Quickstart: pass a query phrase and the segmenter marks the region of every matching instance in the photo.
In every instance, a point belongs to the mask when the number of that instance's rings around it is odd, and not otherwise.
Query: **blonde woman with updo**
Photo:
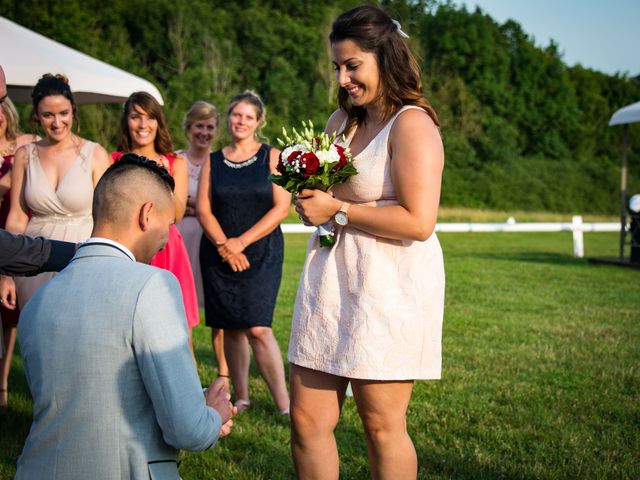
[[[220,116],[218,110],[212,105],[204,101],[196,101],[187,112],[183,121],[184,132],[189,142],[187,149],[175,152],[185,157],[188,171],[188,191],[185,211],[183,219],[176,225],[182,237],[189,256],[193,273],[199,307],[204,309],[204,299],[199,251],[203,231],[196,216],[197,194],[200,174],[203,164],[208,160],[211,153],[211,148],[217,134]],[[219,376],[227,379],[229,374],[224,352],[224,333],[222,329],[214,328],[212,332],[212,345],[218,366]]]
[[[251,345],[259,372],[265,380],[278,410],[285,415],[289,413],[289,398],[285,383],[283,360],[271,327],[282,271],[284,243],[279,223],[287,216],[291,196],[283,189],[267,180],[270,173],[275,172],[279,151],[258,140],[259,130],[265,123],[266,111],[260,98],[255,92],[245,91],[232,99],[227,111],[227,125],[231,138],[231,143],[212,154],[202,169],[198,194],[197,213],[205,234],[202,239],[200,254],[205,296],[205,320],[208,327],[224,329],[224,346],[238,411],[248,408],[250,404],[248,383]]]

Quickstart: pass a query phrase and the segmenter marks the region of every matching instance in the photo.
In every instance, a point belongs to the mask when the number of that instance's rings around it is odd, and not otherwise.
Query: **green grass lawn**
[[[604,479],[640,478],[640,271],[610,266],[596,266],[572,257],[572,233],[440,234],[445,256],[447,287],[443,345],[443,380],[416,384],[407,422],[418,453],[421,478],[438,479]],[[183,479],[288,479],[294,477],[289,448],[288,420],[277,414],[265,385],[252,365],[251,378],[252,408],[237,417],[235,430],[212,451],[198,454],[183,453],[180,471]],[[0,419],[0,479],[10,479],[31,420],[31,404],[19,357],[15,356],[11,375],[10,412]],[[273,327],[285,355],[295,294],[306,245],[306,235],[287,235],[283,282]],[[347,399],[337,434],[341,457],[341,479],[368,479],[366,448],[361,425],[352,399]],[[201,325],[193,331],[202,382],[212,381],[216,373],[207,328]],[[614,257],[617,253],[617,234],[585,234],[585,255]]]

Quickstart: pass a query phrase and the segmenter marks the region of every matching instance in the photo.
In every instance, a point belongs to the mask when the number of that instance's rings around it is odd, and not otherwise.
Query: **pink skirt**
[[[181,235],[174,224],[170,228],[168,241],[164,248],[155,255],[149,264],[172,272],[177,278],[181,288],[187,321],[189,328],[192,328],[199,324],[200,320],[195,284],[189,257]]]

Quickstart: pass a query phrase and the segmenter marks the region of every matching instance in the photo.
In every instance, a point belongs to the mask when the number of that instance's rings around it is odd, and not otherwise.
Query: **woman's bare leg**
[[[413,381],[383,382],[351,379],[351,383],[358,411],[364,426],[367,441],[372,480],[413,479],[417,478],[417,457],[415,448],[406,428],[406,414],[413,387]]]
[[[338,422],[348,379],[290,364],[291,417],[291,440],[292,452],[297,478],[301,480],[337,480],[339,476],[339,462],[337,446],[333,432]]]
[[[281,413],[289,413],[289,395],[287,391],[284,370],[284,366],[280,349],[271,328],[267,327],[252,327],[247,332],[248,339],[253,351],[255,358],[255,362],[271,393],[277,408]]]
[[[17,327],[13,326],[4,326],[3,331],[2,339],[4,343],[4,354],[0,360],[0,409],[5,410],[7,409],[8,401],[8,381],[11,365],[11,361],[16,339]]]
[[[229,377],[229,368],[227,363],[225,354],[224,349],[224,330],[217,328],[212,328],[212,346],[214,354],[218,368],[218,374],[226,380],[227,388],[229,385],[228,379]]]
[[[248,383],[250,359],[249,343],[247,339],[246,330],[226,330],[224,334],[224,350],[228,365],[231,381],[233,385],[234,394],[236,403],[239,400],[248,404],[249,400],[249,392]]]

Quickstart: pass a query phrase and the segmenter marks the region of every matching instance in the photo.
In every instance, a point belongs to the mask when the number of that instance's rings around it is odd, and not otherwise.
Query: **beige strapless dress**
[[[441,343],[444,301],[445,279],[442,251],[435,233],[425,242],[393,240],[375,236],[349,226],[343,227],[336,226],[336,244],[331,248],[321,248],[316,232],[311,236],[295,303],[288,356],[290,362],[300,366],[348,378],[382,380],[439,379],[441,374]],[[388,136],[394,121],[401,112],[411,107],[404,107],[353,161],[359,173],[333,189],[336,198],[355,204],[382,206],[399,204],[390,174],[391,159],[388,153]],[[352,134],[345,143],[350,144]]]
[[[92,155],[97,144],[85,140],[72,165],[59,182],[57,189],[54,191],[41,166],[37,148],[35,142],[27,146],[28,152],[25,191],[25,200],[32,213],[25,234],[33,237],[42,236],[50,239],[77,242],[83,241],[89,238],[93,227],[92,212],[93,187],[92,172]],[[41,286],[53,277],[56,273],[43,273],[33,277],[16,278],[16,295],[21,309]]]
[[[198,308],[204,308],[204,301],[203,284],[200,263],[200,245],[203,233],[203,230],[198,220],[195,216],[185,216],[176,226],[182,236],[189,258],[193,274],[198,304]],[[179,152],[186,158],[187,162],[189,176],[188,195],[193,198],[196,198],[198,188],[201,166],[194,165],[189,158],[185,151]]]

